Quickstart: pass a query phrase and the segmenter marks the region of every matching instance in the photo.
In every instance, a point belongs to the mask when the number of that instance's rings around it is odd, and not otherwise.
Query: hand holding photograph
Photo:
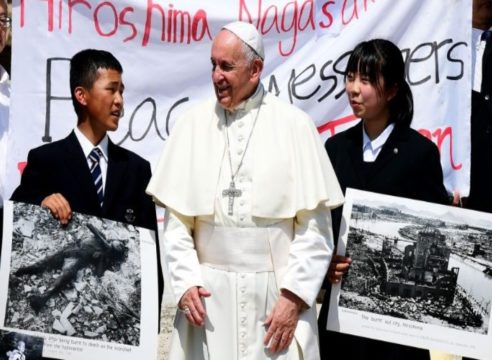
[[[4,327],[45,337],[43,356],[68,359],[106,358],[125,359],[155,357],[157,349],[157,296],[155,287],[157,274],[155,252],[154,232],[131,225],[91,216],[75,213],[67,226],[62,225],[45,208],[28,204],[8,202],[5,210],[4,235],[0,273],[1,286],[6,288],[0,295],[0,318]]]
[[[492,335],[490,329],[490,318],[492,298],[492,215],[464,209],[351,189],[347,189],[337,253],[353,259],[348,272],[343,278],[341,284],[333,285],[331,295],[327,329],[411,346],[445,351],[450,353],[479,358],[489,358],[492,353]]]

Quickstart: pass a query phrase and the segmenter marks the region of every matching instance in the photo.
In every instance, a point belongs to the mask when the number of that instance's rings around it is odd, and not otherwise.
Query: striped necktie
[[[96,189],[99,202],[101,207],[103,206],[103,195],[104,197],[103,188],[103,183],[101,169],[99,162],[102,155],[102,151],[98,148],[94,148],[88,156],[91,162],[90,170],[94,184]]]

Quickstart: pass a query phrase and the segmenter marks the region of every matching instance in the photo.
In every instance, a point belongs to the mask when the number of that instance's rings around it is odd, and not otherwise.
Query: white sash
[[[285,237],[286,233],[292,233],[292,220],[288,219],[277,223],[268,227],[225,227],[215,226],[202,221],[197,221],[194,234],[195,246],[200,264],[226,271],[237,272],[257,272],[274,271],[274,263],[272,259],[272,254],[270,242],[272,237]],[[291,239],[292,234],[288,234],[286,238]]]

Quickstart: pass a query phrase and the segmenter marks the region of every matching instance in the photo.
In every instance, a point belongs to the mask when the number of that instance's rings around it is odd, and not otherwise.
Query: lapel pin
[[[124,217],[127,222],[132,223],[134,222],[136,217],[135,216],[133,209],[126,209],[126,211]]]
[[[393,152],[395,155],[398,154],[398,148],[394,148],[393,151]]]

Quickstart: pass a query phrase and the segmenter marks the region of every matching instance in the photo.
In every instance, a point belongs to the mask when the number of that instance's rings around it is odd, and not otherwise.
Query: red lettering
[[[328,21],[327,23],[322,22],[318,22],[320,27],[325,29],[331,27],[331,24],[332,26],[334,20],[333,16],[329,10],[328,11],[328,6],[330,5],[334,5],[335,3],[335,1],[329,1],[322,5],[321,12],[327,17]]]
[[[297,1],[292,1],[294,2],[287,3],[282,12],[281,27],[282,31],[288,33],[291,29],[293,32],[292,42],[292,46],[289,51],[285,52],[282,49],[282,42],[279,42],[278,47],[280,55],[286,56],[290,55],[294,51],[297,40],[297,31],[298,29],[297,24],[298,10],[297,5]],[[289,27],[285,27],[285,22],[288,16],[288,8],[291,3],[293,5],[293,9],[292,13],[293,13],[291,22]]]
[[[150,36],[150,31],[152,24],[152,13],[154,9],[158,10],[160,14],[162,19],[162,23],[161,40],[163,41],[166,39],[163,39],[164,33],[163,29],[165,25],[164,18],[164,11],[159,4],[154,4],[152,0],[148,0],[147,3],[147,9],[145,26],[144,35],[142,41],[142,45],[145,46],[148,44]]]
[[[450,165],[454,171],[461,170],[462,164],[456,164],[454,160],[453,145],[453,131],[452,127],[447,127],[444,129],[438,128],[432,132],[431,130],[422,128],[418,130],[420,134],[426,137],[431,141],[435,142],[441,154],[444,141],[449,137],[449,151]],[[337,127],[347,124],[353,121],[358,119],[354,114],[333,120],[331,120],[320,126],[316,128],[320,134],[324,133],[325,131],[329,131],[329,138],[337,133]]]
[[[206,12],[203,10],[199,10],[195,15],[193,20],[192,33],[193,39],[196,41],[200,41],[207,35],[209,39],[213,39],[212,38],[208,25]],[[201,22],[202,30],[199,36],[195,36],[198,35],[198,29]]]
[[[129,26],[131,29],[131,35],[130,35],[123,40],[125,42],[129,41],[133,39],[137,36],[137,31],[136,26],[132,23],[126,21],[125,17],[127,13],[133,13],[135,8],[131,7],[127,7],[120,13],[120,17],[119,18],[120,24]]]
[[[174,22],[177,26],[178,22],[181,26],[180,25],[179,38],[179,42],[183,43],[185,38],[185,34],[189,34],[192,32],[191,27],[191,17],[189,13],[181,11],[175,10],[173,13]],[[177,38],[178,30],[177,28],[174,29],[173,42],[177,42]],[[190,38],[188,35],[187,42],[188,43],[190,43]],[[180,21],[177,21],[179,17]],[[184,27],[187,26],[187,28]]]
[[[310,29],[315,30],[315,11],[314,0],[293,0],[281,5],[270,5],[263,11],[263,0],[258,0],[257,5],[256,27],[261,34],[264,35],[272,31],[278,34],[285,33],[289,33],[292,43],[285,47],[281,40],[278,43],[278,50],[281,56],[289,56],[294,52],[297,44],[298,37],[298,33]],[[253,17],[246,0],[239,0],[239,14],[238,19],[253,24]]]
[[[251,23],[253,22],[253,19],[250,12],[245,3],[245,0],[240,0],[239,3],[239,20],[241,21],[245,21]],[[259,27],[259,23],[260,19],[258,18],[257,28]],[[243,18],[243,11],[245,14],[244,13],[245,18],[247,15],[247,19]],[[261,0],[260,2],[260,7],[261,5]]]
[[[454,160],[453,151],[453,134],[452,127],[448,127],[443,130],[440,128],[436,129],[432,134],[431,131],[427,129],[420,129],[418,130],[422,135],[435,142],[440,152],[442,153],[442,148],[444,140],[449,136],[449,150],[450,164],[453,170],[459,170],[462,168],[462,164],[455,164]]]
[[[100,4],[95,8],[94,15],[93,14],[96,30],[100,36],[107,37],[109,37],[113,35],[117,32],[118,26],[118,14],[115,7],[111,3],[106,1]],[[113,27],[109,32],[105,33],[103,31],[100,25],[99,18],[99,12],[103,7],[104,6],[109,6],[110,10],[112,11],[113,19],[113,23],[114,23]]]
[[[315,26],[314,21],[315,17],[314,6],[313,0],[309,0],[302,4],[300,10],[300,14],[298,24],[299,29],[301,32],[306,30],[310,25],[311,29],[315,30]],[[304,26],[301,25],[301,22],[303,14],[305,14],[305,10],[307,14],[307,17],[306,22]],[[309,5],[309,9],[306,10],[306,9]]]
[[[153,0],[148,0],[144,33],[142,40],[142,46],[147,46],[150,40],[152,25],[152,18],[155,9],[161,20],[161,41],[173,42],[174,43],[178,42],[178,28],[179,30],[179,43],[191,43],[191,38],[195,41],[201,41],[206,35],[211,41],[212,37],[209,28],[207,19],[207,15],[205,11],[201,9],[196,12],[194,16],[185,11],[174,10],[172,4],[167,12],[158,4],[154,4]]]
[[[20,24],[21,28],[24,27],[25,19],[25,0],[21,0],[20,3]]]
[[[48,5],[48,31],[51,32],[53,31],[54,27],[54,0],[44,0],[42,1],[46,1]],[[22,14],[22,19],[24,16],[24,9],[21,10]],[[23,0],[21,6],[23,7]],[[23,21],[22,24],[23,26]]]
[[[70,0],[68,1],[69,13],[69,24],[68,33],[72,34],[72,17],[73,7],[75,7],[75,5],[80,4],[85,5],[90,11],[91,7],[92,9],[91,4],[84,0]],[[61,12],[60,15],[58,16],[61,16]],[[63,0],[59,1],[62,2],[62,1]]]
[[[330,137],[336,134],[336,129],[337,127],[351,122],[358,119],[355,115],[351,114],[353,115],[346,116],[339,119],[331,120],[324,124],[318,127],[317,128],[318,132],[321,134],[326,131],[330,131]]]
[[[58,29],[62,29],[63,8],[63,4],[64,3],[60,2],[58,4],[58,10],[59,14],[58,19]]]
[[[172,21],[170,21],[172,18],[172,9],[173,5],[171,3],[170,5],[170,9],[168,10],[168,14],[167,31],[167,37],[169,42],[171,42],[172,32]]]
[[[368,9],[368,4],[367,6],[368,0],[364,0],[364,11],[367,11]],[[376,0],[371,0],[372,3],[375,3]]]
[[[354,18],[357,19],[358,17],[357,4],[357,0],[344,0],[342,7],[342,23],[345,25],[349,24]],[[350,18],[347,20],[345,17],[348,5],[346,4],[350,1],[352,1],[352,13],[350,14]]]
[[[17,168],[20,174],[21,176],[24,170],[27,165],[27,162],[25,161],[21,162],[20,161],[17,165]]]
[[[273,5],[270,5],[266,10],[262,20],[261,21],[261,34],[263,35],[267,33],[268,33],[274,26],[277,33],[281,33],[278,27],[277,18],[277,7]],[[271,18],[271,24],[269,28],[265,29],[265,25],[266,21]],[[272,9],[273,13],[273,16],[272,16],[268,14]],[[258,17],[258,23],[260,23],[260,17]]]
[[[361,0],[344,0],[341,12],[342,22],[343,26],[348,24],[354,20],[360,19],[359,10],[363,10],[364,12],[368,12],[368,0],[363,0],[362,5],[359,3]],[[371,0],[372,3],[375,3],[376,0]]]

